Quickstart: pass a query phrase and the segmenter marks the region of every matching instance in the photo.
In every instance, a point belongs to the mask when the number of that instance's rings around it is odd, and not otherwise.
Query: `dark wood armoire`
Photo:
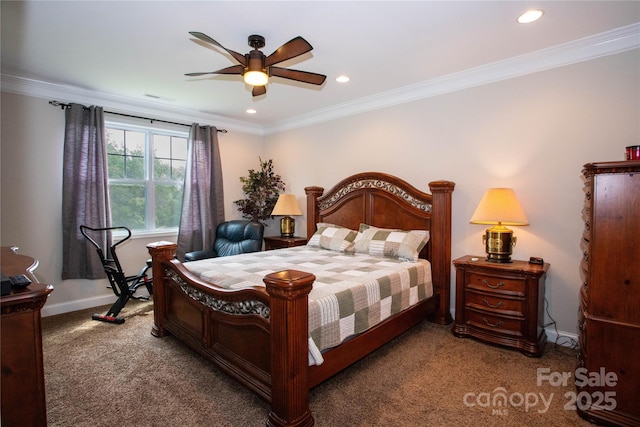
[[[575,378],[577,387],[577,410],[582,417],[598,424],[640,426],[640,160],[615,162],[592,163],[584,165],[585,191],[583,248],[584,254],[581,267],[583,281],[580,294],[579,324],[580,356]]]

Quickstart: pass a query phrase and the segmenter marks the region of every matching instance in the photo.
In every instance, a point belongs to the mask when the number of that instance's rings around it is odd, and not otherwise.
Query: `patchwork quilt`
[[[337,345],[352,336],[362,332],[391,316],[433,295],[430,262],[420,259],[416,263],[394,258],[372,256],[358,253],[352,254],[307,246],[297,247],[230,256],[185,263],[185,267],[202,279],[228,289],[239,289],[251,286],[264,286],[263,277],[270,273],[288,269],[293,269],[313,273],[317,277],[309,296],[309,336],[310,364],[322,364],[321,352]]]

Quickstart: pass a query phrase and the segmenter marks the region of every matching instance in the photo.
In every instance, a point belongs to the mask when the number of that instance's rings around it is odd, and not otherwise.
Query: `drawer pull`
[[[495,285],[491,285],[489,281],[485,279],[482,279],[482,283],[488,287],[493,289],[497,289],[501,287],[505,286],[505,283],[502,281],[498,283]]]
[[[483,317],[482,319],[485,324],[491,327],[498,327],[503,325],[504,323],[503,321],[499,321],[494,324],[490,323],[487,319]]]
[[[502,301],[499,301],[496,305],[492,305],[487,299],[483,299],[482,302],[486,305],[491,308],[499,308],[503,306],[504,305]]]

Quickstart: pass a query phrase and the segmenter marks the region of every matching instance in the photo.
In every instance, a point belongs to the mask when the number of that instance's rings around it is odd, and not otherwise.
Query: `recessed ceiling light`
[[[518,17],[517,22],[520,23],[524,24],[533,22],[537,20],[542,16],[544,12],[541,10],[529,10],[524,13]]]
[[[350,81],[350,79],[349,77],[345,75],[341,75],[336,78],[336,81],[340,83],[345,83],[349,81]]]
[[[250,114],[254,114],[257,113],[257,110],[253,109],[254,108],[250,108],[246,110],[246,113]]]

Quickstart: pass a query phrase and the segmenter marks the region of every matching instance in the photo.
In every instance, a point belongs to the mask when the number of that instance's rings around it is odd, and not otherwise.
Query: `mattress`
[[[335,346],[355,335],[365,331],[391,316],[433,295],[430,262],[421,259],[415,262],[357,253],[353,254],[307,246],[297,247],[214,258],[182,264],[201,279],[228,289],[239,289],[255,286],[265,287],[263,279],[267,274],[289,269],[293,269],[312,273],[317,277],[309,296],[309,365],[322,363],[322,352]]]

